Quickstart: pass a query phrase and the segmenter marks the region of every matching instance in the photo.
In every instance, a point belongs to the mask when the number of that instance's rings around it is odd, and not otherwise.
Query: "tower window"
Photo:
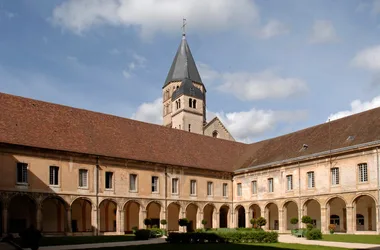
[[[189,107],[191,108],[193,103],[192,98],[190,98],[189,101]]]
[[[213,130],[212,137],[217,138],[218,136],[218,132],[215,130],[214,132]]]
[[[196,100],[194,98],[193,102],[193,106],[192,104],[193,108],[196,108]]]
[[[191,124],[189,124],[188,127],[188,131],[191,132]]]

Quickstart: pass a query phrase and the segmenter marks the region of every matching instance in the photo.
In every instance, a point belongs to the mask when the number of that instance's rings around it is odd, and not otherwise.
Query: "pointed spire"
[[[203,84],[195,63],[194,59],[192,55],[186,38],[185,29],[186,23],[186,19],[183,19],[182,32],[182,39],[168,74],[164,84],[163,88],[171,82],[176,81],[181,81],[187,78],[193,81],[198,83]]]

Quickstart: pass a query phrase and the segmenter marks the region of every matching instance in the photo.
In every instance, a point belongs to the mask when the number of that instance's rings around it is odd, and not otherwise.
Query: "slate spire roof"
[[[194,82],[198,83],[203,84],[200,76],[198,71],[193,57],[186,39],[186,35],[183,33],[182,39],[168,74],[164,84],[163,88],[171,82],[176,81],[181,81],[187,78]]]

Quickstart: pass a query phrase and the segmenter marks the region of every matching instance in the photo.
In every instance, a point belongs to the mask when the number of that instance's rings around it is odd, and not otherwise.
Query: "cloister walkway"
[[[298,238],[291,235],[285,234],[279,234],[279,242],[284,243],[289,243],[307,245],[318,245],[323,246],[338,247],[352,249],[380,249],[380,245],[372,244],[353,243],[339,242],[323,241],[311,240],[307,240],[304,238]],[[157,239],[152,239],[145,241],[136,241],[116,242],[102,243],[90,244],[70,245],[52,246],[40,247],[39,250],[59,250],[82,249],[93,249],[107,247],[118,247],[123,246],[140,245],[155,244],[166,243],[165,238],[155,238]]]

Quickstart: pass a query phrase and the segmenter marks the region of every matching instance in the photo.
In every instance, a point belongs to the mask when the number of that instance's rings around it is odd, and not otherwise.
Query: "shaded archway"
[[[277,205],[273,203],[269,203],[266,207],[266,217],[268,225],[269,226],[267,226],[269,230],[278,230],[279,228],[279,218],[278,209]]]
[[[293,201],[289,201],[284,204],[283,214],[284,212],[283,217],[286,221],[285,226],[285,230],[290,230],[295,228],[293,227],[298,227],[297,225],[293,226],[290,222],[290,220],[293,218],[297,218],[298,220],[298,208],[297,204]]]
[[[82,198],[78,198],[73,202],[71,206],[72,220],[71,224],[72,228],[72,232],[89,232],[93,231],[92,224],[91,214],[92,212],[92,204],[89,200]]]
[[[328,212],[329,210],[328,217],[330,219],[329,224],[334,224],[337,226],[336,227],[335,231],[340,232],[344,232],[347,230],[346,203],[343,199],[339,197],[335,197],[335,198],[330,199],[327,204]]]
[[[114,201],[106,199],[101,202],[99,206],[100,212],[100,231],[103,232],[116,232],[116,225],[117,205]]]
[[[124,206],[124,230],[128,232],[132,231],[134,227],[135,227],[139,228],[140,216],[139,218],[141,208],[140,204],[134,201],[128,201]]]
[[[207,221],[206,225],[205,223],[205,228],[213,228],[213,221],[215,206],[212,204],[208,204],[204,207],[203,216],[204,214],[203,219]]]
[[[198,207],[194,204],[189,204],[186,208],[186,217],[189,221],[189,225],[187,229],[188,232],[191,232],[197,228],[197,217]]]
[[[150,219],[151,219],[151,226],[157,226],[159,229],[160,225],[160,217],[161,207],[159,203],[155,202],[150,202],[147,207],[146,209],[147,213],[147,218]]]
[[[250,212],[250,219],[253,218],[257,219],[257,218],[261,217],[261,211],[260,207],[256,204],[252,204],[249,208]]]
[[[66,208],[68,207],[67,203],[63,200],[59,198],[53,197],[44,200],[42,204],[42,231],[45,233],[63,233],[65,232],[66,218]]]
[[[21,232],[27,228],[31,225],[37,226],[36,222],[37,210],[35,201],[30,198],[29,196],[25,195],[15,195],[11,200],[9,204],[8,211],[8,224],[9,232],[13,233],[17,233]]]
[[[179,231],[179,224],[178,222],[180,218],[179,216],[180,212],[180,205],[176,203],[170,203],[168,207],[167,216],[168,219],[167,224],[167,230],[170,231]]]
[[[376,231],[377,226],[376,223],[376,205],[375,200],[371,197],[367,195],[363,195],[356,198],[353,203],[354,213],[353,212],[354,217],[356,214],[356,219],[354,223],[354,229],[356,229],[356,231]]]
[[[228,226],[228,217],[229,207],[225,205],[221,206],[221,207],[219,211],[219,227],[222,228],[227,228]]]
[[[310,216],[313,222],[314,227],[321,229],[321,207],[319,202],[313,199],[310,199],[304,203],[303,210],[303,215],[305,215]]]
[[[246,226],[245,219],[246,221],[245,215],[246,217],[245,212],[245,208],[243,206],[239,205],[240,206],[237,206],[235,210],[237,225],[238,228],[245,228]]]

